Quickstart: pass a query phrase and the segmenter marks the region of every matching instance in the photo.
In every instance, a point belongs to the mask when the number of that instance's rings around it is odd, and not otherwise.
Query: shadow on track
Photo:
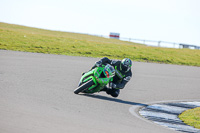
[[[132,105],[142,106],[145,107],[149,105],[146,104],[138,103],[129,101],[125,101],[123,100],[110,97],[102,96],[103,95],[89,94],[78,94],[80,95],[89,97],[103,100],[111,101],[119,103],[127,104]]]

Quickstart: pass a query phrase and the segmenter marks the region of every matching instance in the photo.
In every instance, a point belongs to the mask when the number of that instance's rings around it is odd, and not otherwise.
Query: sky
[[[197,45],[200,46],[200,0],[0,0],[0,22],[3,22],[28,26],[39,28],[61,31],[102,35],[108,36],[110,32],[120,33],[120,37],[151,40],[172,42]]]

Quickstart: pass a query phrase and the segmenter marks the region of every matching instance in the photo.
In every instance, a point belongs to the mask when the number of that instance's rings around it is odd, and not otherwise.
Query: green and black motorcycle
[[[112,82],[113,78],[115,75],[115,71],[114,67],[109,64],[105,65],[102,65],[91,70],[83,75],[80,80],[78,87],[74,91],[75,94],[77,94],[81,92],[86,93],[93,93],[101,91],[105,86],[111,82]]]

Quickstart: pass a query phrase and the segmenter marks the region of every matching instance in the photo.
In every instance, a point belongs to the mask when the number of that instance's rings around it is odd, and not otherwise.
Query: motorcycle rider
[[[106,91],[106,93],[114,97],[118,97],[119,93],[120,93],[120,89],[123,89],[125,86],[130,80],[132,76],[131,65],[132,67],[132,61],[128,58],[126,58],[121,61],[119,61],[111,60],[106,57],[102,58],[99,62],[98,60],[92,68],[93,70],[96,67],[98,67],[102,65],[102,64],[104,65],[108,64],[112,65],[115,69],[115,76],[113,77],[113,81],[109,84],[109,88],[107,87],[106,87],[101,91]]]

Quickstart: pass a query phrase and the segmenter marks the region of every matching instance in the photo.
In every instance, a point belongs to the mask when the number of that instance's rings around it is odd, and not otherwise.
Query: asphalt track
[[[178,132],[163,127],[143,119],[138,116],[136,111],[134,116],[129,112],[129,108],[134,107],[142,107],[147,105],[148,103],[160,101],[195,101],[200,99],[200,68],[198,67],[171,65],[150,63],[133,62],[133,77],[124,90],[121,90],[121,95],[117,98],[113,98],[103,92],[92,95],[76,95],[72,92],[76,87],[79,81],[82,72],[88,70],[97,60],[96,58],[78,57],[32,53],[8,51],[0,50],[0,133],[131,133],[135,132],[140,133],[174,133]]]

